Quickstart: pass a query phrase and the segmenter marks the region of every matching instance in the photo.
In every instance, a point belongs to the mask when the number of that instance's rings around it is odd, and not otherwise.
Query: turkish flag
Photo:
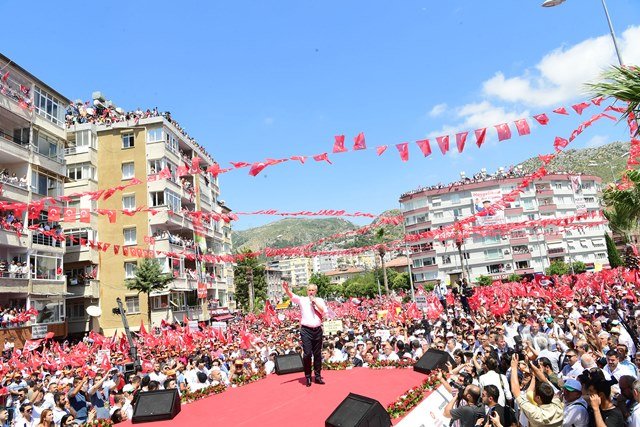
[[[376,152],[378,156],[382,155],[386,150],[389,147],[386,145],[382,145],[384,146],[380,146],[376,147]]]
[[[519,119],[514,122],[518,132],[519,136],[522,136],[530,134],[530,128],[528,122],[524,119]]]
[[[436,137],[437,142],[442,153],[444,156],[449,150],[449,135],[445,136]]]
[[[321,161],[325,161],[330,164],[332,164],[333,163],[329,160],[328,155],[327,153],[324,153],[313,156],[313,158],[314,160],[319,162]]]
[[[556,137],[554,143],[554,147],[558,150],[561,148],[565,148],[569,143],[570,142],[565,139],[560,137]]]
[[[475,130],[476,142],[477,146],[480,148],[484,142],[486,137],[486,128],[481,128],[483,129],[479,129]]]
[[[468,134],[468,132],[464,132],[456,134],[456,143],[458,150],[459,153],[462,153],[464,149],[466,141]]]
[[[547,115],[545,113],[541,113],[543,114],[540,114],[533,116],[536,121],[541,125],[546,125],[549,123],[549,119]]]
[[[177,169],[177,176],[180,177],[187,175],[189,171],[187,166],[178,166]]]
[[[199,174],[200,172],[200,165],[199,167],[200,161],[201,159],[197,156],[193,158],[192,161],[190,172],[192,174]]]
[[[572,108],[580,115],[581,115],[583,111],[591,105],[592,104],[585,102],[583,102],[578,104],[572,105]]]
[[[257,163],[253,163],[249,171],[249,175],[254,176],[254,177],[257,175],[268,166],[266,163],[262,162],[255,162]]]
[[[239,169],[237,168],[242,168],[250,166],[250,163],[244,162],[230,162],[233,166],[234,168]],[[179,168],[178,169],[179,171]]]
[[[553,112],[562,115],[569,115],[569,114],[566,109],[567,108],[561,107],[554,109]]]
[[[291,156],[290,158],[291,160],[295,160],[300,161],[301,164],[304,164],[306,160],[307,156]]]
[[[496,131],[497,129],[498,139],[499,141],[503,141],[511,138],[511,131],[508,125],[509,124],[504,123],[503,124],[495,125]]]
[[[64,222],[75,222],[76,214],[76,208],[66,208],[64,211]]]
[[[38,204],[33,204],[28,206],[28,219],[39,219],[41,210],[42,210],[42,206]]]
[[[118,245],[114,244],[113,249],[115,255],[118,255],[120,249],[120,245]]]
[[[396,144],[396,147],[400,154],[400,159],[404,162],[408,161],[409,157],[408,147],[408,143],[399,143],[401,144]]]
[[[207,170],[207,172],[211,173],[214,177],[217,177],[219,174],[221,169],[218,163],[214,163],[213,165],[208,167]]]
[[[430,145],[430,143],[428,139],[424,139],[426,140],[422,140],[416,141],[416,143],[419,147],[424,157],[431,155],[432,151]]]
[[[345,136],[343,135],[337,135],[333,137],[335,138],[333,149],[333,153],[337,153],[346,152],[347,150],[344,146],[345,140]]]
[[[116,211],[114,210],[106,210],[105,213],[107,216],[110,224],[111,223],[115,223],[116,217]]]
[[[361,150],[366,149],[366,147],[365,136],[363,132],[360,132],[354,139],[354,144],[353,149],[356,150]]]
[[[49,208],[48,215],[48,221],[51,222],[55,222],[60,221],[61,216],[60,215],[60,208],[56,206],[52,206]]]
[[[90,223],[90,209],[86,208],[82,208],[81,210],[80,208],[80,222],[86,223]]]

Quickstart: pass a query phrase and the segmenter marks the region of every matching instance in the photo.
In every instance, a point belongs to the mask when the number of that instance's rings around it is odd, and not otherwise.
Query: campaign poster
[[[474,205],[474,212],[477,216],[479,225],[485,225],[504,224],[505,222],[504,210],[491,206],[502,199],[502,193],[500,188],[496,189],[477,191],[472,191],[471,194]]]

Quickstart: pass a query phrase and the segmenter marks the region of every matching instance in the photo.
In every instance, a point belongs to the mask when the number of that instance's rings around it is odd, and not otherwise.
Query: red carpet
[[[351,392],[376,399],[385,407],[399,398],[407,389],[419,385],[426,376],[409,369],[375,369],[359,368],[345,371],[322,371],[327,384],[323,385],[314,384],[309,388],[304,386],[304,376],[300,373],[278,376],[274,374],[264,379],[242,387],[228,389],[223,393],[182,406],[182,411],[173,420],[145,423],[145,426],[259,426],[263,427],[276,426],[323,426],[326,419],[346,396]],[[120,425],[131,425],[130,420]]]

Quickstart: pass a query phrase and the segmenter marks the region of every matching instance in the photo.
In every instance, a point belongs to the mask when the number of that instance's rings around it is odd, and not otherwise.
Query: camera
[[[458,391],[458,398],[461,399],[464,393],[464,391],[468,385],[472,384],[474,378],[470,374],[466,373],[460,373],[458,376],[458,381],[450,381],[449,383],[452,387]]]

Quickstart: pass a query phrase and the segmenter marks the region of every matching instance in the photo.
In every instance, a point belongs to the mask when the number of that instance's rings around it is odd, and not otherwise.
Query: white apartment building
[[[508,235],[486,236],[474,235],[465,239],[461,248],[462,264],[459,250],[453,240],[441,241],[425,239],[412,243],[410,247],[414,281],[417,285],[438,279],[448,282],[456,281],[463,272],[473,280],[483,275],[502,280],[513,274],[530,274],[543,272],[554,259],[570,263],[581,260],[591,270],[609,267],[604,233],[609,233],[608,227],[601,225],[580,230],[551,226],[543,230],[539,229],[517,230]],[[517,187],[522,177],[477,180],[441,188],[424,188],[405,193],[400,198],[407,234],[417,234],[451,225],[458,219],[466,218],[482,208],[485,201],[492,203]],[[601,189],[601,179],[595,176],[559,174],[550,174],[532,184],[506,209],[480,219],[479,223],[509,223],[570,216],[586,211],[602,211],[599,196]]]
[[[29,211],[25,205],[36,203],[47,197],[62,197],[66,170],[64,156],[64,150],[67,143],[64,126],[65,108],[69,100],[8,58],[0,54],[1,81],[0,87],[0,204],[14,206],[23,205],[22,209],[0,209],[0,306],[4,308],[13,307],[17,309],[35,308],[40,313],[35,320],[0,331],[0,345],[4,344],[5,339],[14,340],[16,347],[21,347],[25,339],[41,338],[44,332],[52,332],[57,336],[65,336],[67,331],[65,300],[67,289],[63,268],[64,243],[43,234],[37,230],[62,230],[57,222],[48,222],[46,209]],[[32,334],[31,325],[39,325],[38,331]]]

